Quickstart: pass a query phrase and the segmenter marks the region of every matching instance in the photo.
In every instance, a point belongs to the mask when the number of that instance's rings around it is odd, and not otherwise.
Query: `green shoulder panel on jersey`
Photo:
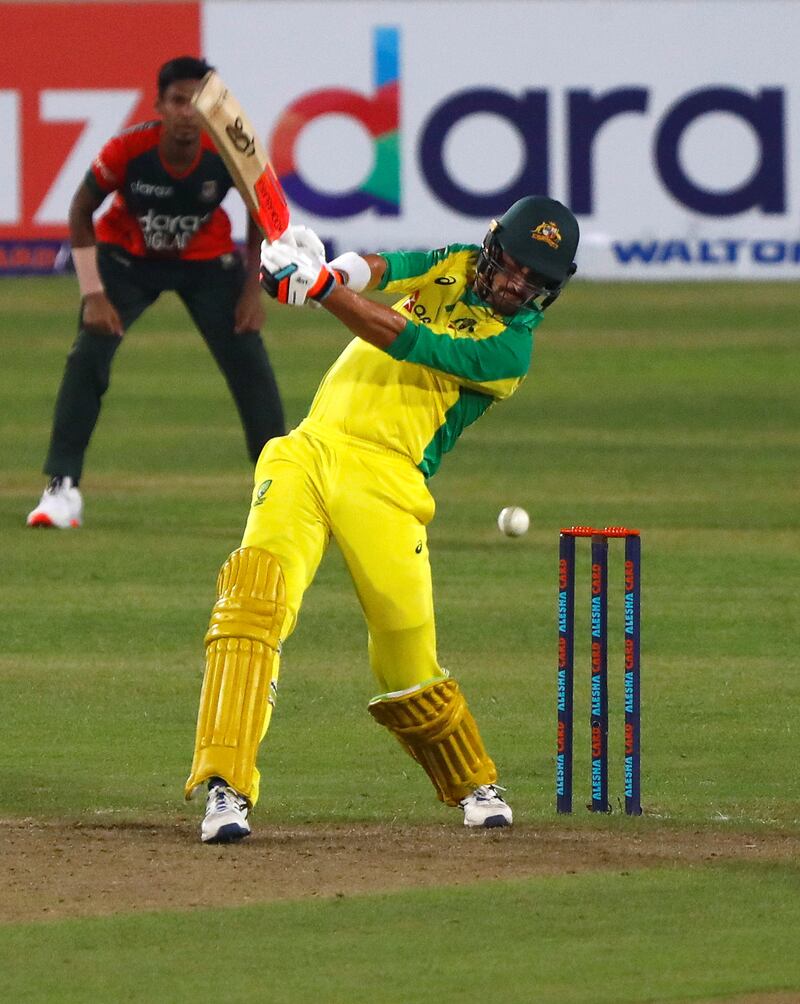
[[[400,291],[399,286],[409,279],[423,279],[427,281],[434,278],[437,272],[446,272],[455,256],[462,256],[466,259],[477,255],[480,249],[475,245],[453,244],[431,251],[410,251],[384,252],[380,255],[387,261],[387,268],[377,289],[388,291]]]
[[[490,396],[462,387],[457,401],[447,412],[445,421],[426,448],[421,461],[418,466],[426,478],[432,477],[439,468],[443,455],[452,449],[464,429],[481,417],[494,401]]]
[[[542,314],[528,316],[523,324],[511,323],[497,334],[478,339],[467,336],[453,336],[448,333],[438,333],[423,325],[408,321],[396,340],[384,350],[396,359],[423,365],[475,384],[482,384],[523,377],[529,369],[533,347],[533,329],[540,323]]]

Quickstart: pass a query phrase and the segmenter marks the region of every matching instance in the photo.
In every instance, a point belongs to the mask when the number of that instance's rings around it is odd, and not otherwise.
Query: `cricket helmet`
[[[560,202],[544,196],[528,196],[517,201],[501,216],[492,222],[484,240],[478,262],[476,280],[482,296],[490,291],[494,275],[498,269],[504,269],[502,253],[508,255],[519,266],[529,269],[535,273],[537,281],[531,283],[531,295],[522,305],[534,305],[543,310],[554,301],[576,270],[574,259],[579,240],[579,225],[573,213]]]

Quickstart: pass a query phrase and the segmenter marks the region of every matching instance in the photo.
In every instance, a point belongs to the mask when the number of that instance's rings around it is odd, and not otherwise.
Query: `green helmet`
[[[579,243],[579,225],[573,213],[560,202],[544,196],[529,196],[516,201],[498,220],[493,220],[486,235],[478,264],[478,279],[484,290],[490,289],[494,272],[503,266],[500,251],[511,257],[517,265],[531,269],[541,281],[540,293],[532,295],[529,302],[535,301],[538,295],[543,297],[538,309],[543,309],[553,302],[576,269],[574,258]]]

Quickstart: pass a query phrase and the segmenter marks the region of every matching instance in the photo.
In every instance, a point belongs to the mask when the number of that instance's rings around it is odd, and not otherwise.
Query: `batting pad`
[[[420,763],[433,783],[440,800],[451,806],[457,805],[478,786],[493,783],[498,778],[495,766],[485,749],[477,725],[455,680],[447,677],[398,694],[383,695],[371,701],[368,708],[373,717],[392,732],[411,756]]]
[[[221,568],[217,583],[218,599],[213,609],[205,638],[206,654],[205,674],[200,698],[193,764],[185,789],[187,800],[199,785],[213,776],[220,776],[253,805],[258,799],[259,775],[255,765],[258,748],[268,726],[274,700],[274,685],[278,676],[280,634],[286,610],[284,579],[279,562],[269,552],[248,546],[234,551]]]

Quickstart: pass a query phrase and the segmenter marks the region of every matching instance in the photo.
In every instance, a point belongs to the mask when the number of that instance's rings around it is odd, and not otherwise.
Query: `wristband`
[[[330,269],[342,274],[344,285],[355,292],[360,292],[367,288],[372,276],[370,267],[367,261],[355,252],[347,251],[327,264]]]
[[[95,245],[72,248],[72,257],[81,295],[83,297],[100,292],[104,292],[104,287],[98,271]]]
[[[337,282],[337,274],[331,271],[329,267],[322,267],[316,281],[312,287],[308,292],[308,296],[317,303],[322,303],[331,293],[336,288]]]

